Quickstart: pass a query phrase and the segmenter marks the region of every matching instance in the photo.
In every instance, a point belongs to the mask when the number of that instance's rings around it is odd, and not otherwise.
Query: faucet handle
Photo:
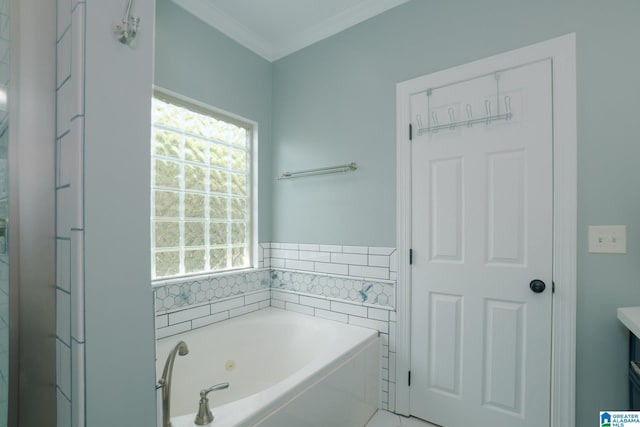
[[[206,389],[201,390],[200,392],[200,396],[201,398],[205,398],[209,392],[214,391],[225,389],[229,387],[229,382],[224,382],[226,383],[222,383],[214,385]]]
[[[208,425],[215,419],[210,409],[209,405],[209,401],[207,397],[208,393],[213,391],[225,389],[229,387],[229,382],[217,384],[205,389],[201,390],[200,394],[200,398],[198,412],[194,421],[195,425]]]

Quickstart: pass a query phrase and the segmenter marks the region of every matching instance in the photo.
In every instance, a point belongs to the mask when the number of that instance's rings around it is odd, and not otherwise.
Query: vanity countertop
[[[617,309],[617,317],[632,333],[638,337],[640,337],[640,306],[633,307],[623,307]]]

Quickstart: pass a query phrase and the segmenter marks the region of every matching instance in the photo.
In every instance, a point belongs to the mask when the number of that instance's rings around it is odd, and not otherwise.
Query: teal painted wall
[[[261,242],[271,241],[271,187],[274,180],[271,166],[272,84],[272,64],[254,53],[238,44],[168,0],[156,0],[155,70],[154,85],[170,90],[227,112],[235,114],[258,123],[259,177],[259,206],[258,237]]]
[[[415,0],[271,64],[198,21],[167,0],[157,0],[155,84],[260,122],[260,241],[270,241],[395,246],[395,83],[572,32],[577,33],[578,101],[578,233],[577,426],[594,425],[599,409],[625,409],[628,404],[626,384],[626,331],[615,318],[616,307],[640,304],[640,169],[636,165],[640,156],[640,122],[635,116],[640,93],[640,3],[635,0],[536,0],[458,0],[451,2]],[[588,255],[586,237],[588,224],[628,224],[628,255]],[[361,166],[356,173],[276,182],[274,176],[284,171],[344,163],[355,160]]]
[[[277,182],[273,189],[273,241],[395,246],[395,84],[401,81],[572,32],[577,33],[578,143],[578,203],[577,426],[594,425],[600,409],[624,409],[628,406],[626,375],[627,332],[616,319],[616,307],[640,304],[640,167],[640,121],[636,118],[640,96],[640,2],[633,0],[538,0],[458,0],[451,2],[415,0],[273,63],[273,172],[357,161],[361,167],[355,174]],[[588,224],[628,224],[628,255],[588,255],[586,237]]]

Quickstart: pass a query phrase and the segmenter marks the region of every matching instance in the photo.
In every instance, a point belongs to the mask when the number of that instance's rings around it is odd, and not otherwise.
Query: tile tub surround
[[[395,294],[397,263],[394,249],[374,247],[272,243],[260,243],[258,250],[258,263],[263,268],[198,277],[186,280],[169,280],[153,284],[156,307],[156,338],[161,338],[232,318],[271,306],[304,314],[378,330],[381,338],[381,366],[380,409],[395,411],[396,357],[395,334],[396,323]],[[321,270],[331,270],[348,274],[332,274]],[[368,277],[372,272],[380,277]],[[305,264],[297,264],[292,261],[301,261]]]

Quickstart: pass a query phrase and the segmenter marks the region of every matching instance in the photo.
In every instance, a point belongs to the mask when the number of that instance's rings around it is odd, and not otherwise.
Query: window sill
[[[170,285],[203,280],[211,279],[255,272],[259,272],[271,269],[268,267],[251,267],[241,269],[227,270],[220,272],[207,273],[181,276],[164,279],[153,280],[151,283],[152,288],[157,288]]]

